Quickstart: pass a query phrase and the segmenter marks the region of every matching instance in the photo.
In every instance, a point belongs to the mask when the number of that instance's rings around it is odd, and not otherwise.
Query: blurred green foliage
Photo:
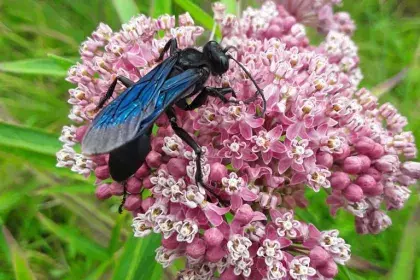
[[[176,269],[163,270],[154,261],[154,249],[159,245],[158,235],[143,240],[133,238],[129,228],[130,218],[128,214],[120,215],[116,214],[119,201],[100,202],[95,199],[92,179],[87,180],[67,170],[55,168],[55,152],[61,147],[57,139],[62,126],[68,123],[67,90],[72,86],[64,80],[66,70],[78,55],[78,47],[101,21],[116,29],[136,11],[156,15],[166,12],[178,14],[188,9],[198,23],[208,28],[211,24],[211,16],[202,15],[200,8],[211,15],[210,2],[191,0],[160,1],[106,0],[77,1],[67,0],[56,1],[4,0],[0,2],[0,258],[0,279],[169,279]],[[363,86],[372,88],[408,67],[407,77],[391,91],[381,97],[381,102],[390,101],[409,119],[409,129],[413,131],[420,144],[420,47],[419,43],[420,25],[420,6],[417,0],[366,0],[356,1],[344,0],[343,10],[350,12],[358,27],[354,38],[359,48],[364,77]],[[351,244],[355,258],[349,268],[341,268],[337,279],[420,279],[420,248],[418,244],[420,212],[418,195],[416,191],[403,210],[391,214],[394,224],[388,231],[376,236],[359,236],[354,233],[353,219],[343,212],[333,220],[329,215],[322,195],[308,193],[311,203],[309,211],[297,211],[301,218],[314,223],[321,229],[338,228],[345,239]],[[231,10],[235,8],[235,0],[225,0]],[[191,8],[188,2],[196,2],[196,7]],[[243,6],[254,3],[242,0]]]

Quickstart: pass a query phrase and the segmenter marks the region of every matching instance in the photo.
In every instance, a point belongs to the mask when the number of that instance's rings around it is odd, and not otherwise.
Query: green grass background
[[[208,28],[212,24],[211,18],[202,12],[212,13],[208,1],[195,0],[195,7],[185,0],[163,1],[96,0],[86,1],[62,0],[58,1],[0,0],[0,233],[0,279],[170,279],[177,267],[164,271],[154,261],[154,250],[159,244],[158,236],[141,239],[131,238],[129,214],[117,215],[118,199],[101,203],[94,198],[93,181],[63,169],[55,168],[55,152],[61,148],[57,139],[62,126],[69,123],[67,116],[70,107],[66,102],[71,85],[64,81],[66,70],[78,56],[78,47],[102,20],[116,30],[137,11],[154,15],[166,12],[178,14],[188,9],[197,22]],[[363,86],[373,88],[407,67],[409,71],[404,79],[393,89],[381,96],[381,102],[390,101],[409,119],[409,127],[420,142],[420,3],[416,0],[344,0],[343,10],[350,12],[358,27],[354,39],[359,47],[362,69],[365,76]],[[333,219],[329,216],[324,202],[325,196],[309,194],[311,203],[309,211],[298,211],[301,218],[314,223],[321,229],[338,228],[345,239],[351,244],[354,258],[348,268],[341,268],[337,279],[420,279],[420,226],[419,193],[415,189],[404,210],[391,214],[394,224],[390,229],[376,236],[359,236],[354,233],[353,219],[343,212]],[[231,10],[235,10],[235,0],[225,0]]]

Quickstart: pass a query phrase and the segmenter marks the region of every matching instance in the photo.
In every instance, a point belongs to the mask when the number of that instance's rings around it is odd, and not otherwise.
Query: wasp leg
[[[177,125],[177,121],[175,113],[173,108],[169,108],[166,113],[170,122],[171,126],[175,133],[177,135],[188,145],[193,149],[196,155],[196,170],[195,179],[196,183],[200,185],[206,189],[213,196],[219,199],[218,195],[216,194],[209,188],[206,185],[203,181],[203,177],[201,165],[201,158],[202,152],[201,148],[189,134],[183,129]]]
[[[127,193],[126,182],[125,180],[123,183],[122,181],[123,189],[123,197],[120,205],[119,206],[118,210],[119,214],[122,214],[123,210],[123,207],[125,203],[128,192]]]
[[[187,103],[185,99],[182,99],[176,103],[177,106],[186,111],[193,110],[203,105],[207,101],[207,97],[210,96],[217,97],[225,103],[233,103],[237,104],[240,102],[232,100],[228,100],[224,95],[231,93],[234,95],[234,92],[232,88],[222,88],[204,87],[202,90],[190,104]]]
[[[112,95],[115,89],[117,82],[118,81],[119,81],[125,86],[128,88],[135,84],[136,83],[127,78],[123,76],[117,76],[112,83],[108,89],[104,97],[102,97],[97,106],[97,109],[101,109],[109,98],[111,98]]]
[[[160,53],[160,55],[158,59],[155,61],[162,61],[165,54],[168,50],[170,51],[170,55],[174,54],[174,53],[180,49],[178,49],[177,40],[173,38],[166,43],[163,49]]]

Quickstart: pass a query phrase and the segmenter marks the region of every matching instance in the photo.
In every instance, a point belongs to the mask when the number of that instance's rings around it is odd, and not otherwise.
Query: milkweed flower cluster
[[[385,210],[401,209],[410,195],[409,187],[420,178],[420,164],[410,160],[416,157],[417,152],[412,133],[403,130],[408,121],[390,104],[379,105],[377,99],[366,89],[357,89],[361,78],[357,49],[350,36],[355,27],[346,13],[333,14],[332,5],[341,1],[290,1],[264,2],[260,9],[246,8],[241,18],[226,14],[222,4],[214,4],[215,21],[220,25],[224,38],[223,44],[237,47],[231,54],[245,66],[263,90],[268,108],[263,119],[254,116],[262,110],[261,99],[246,105],[240,101],[253,96],[256,90],[250,80],[238,66],[233,64],[224,76],[210,78],[208,85],[230,87],[235,90],[239,104],[226,104],[212,97],[199,109],[188,112],[177,109],[178,123],[203,147],[202,170],[206,187],[195,183],[195,153],[174,133],[165,115],[158,119],[155,132],[151,138],[151,150],[144,163],[126,183],[128,196],[123,207],[134,214],[133,225],[134,235],[141,238],[155,232],[162,234],[162,245],[156,251],[156,261],[167,267],[177,258],[186,258],[186,268],[179,273],[178,279],[267,279],[332,279],[337,273],[337,264],[343,264],[350,259],[350,247],[339,235],[338,230],[320,229],[297,218],[293,209],[308,207],[304,191],[328,193],[327,204],[333,216],[340,209],[355,215],[355,229],[362,234],[381,232],[392,223]],[[82,62],[69,69],[67,80],[78,86],[70,92],[69,103],[73,105],[69,117],[77,126],[65,126],[60,139],[65,145],[57,154],[58,165],[88,176],[92,171],[97,179],[96,196],[101,200],[123,195],[123,185],[110,179],[107,155],[88,156],[78,153],[74,146],[82,140],[87,127],[97,113],[96,106],[116,75],[122,75],[136,81],[153,68],[164,45],[170,38],[176,38],[180,48],[196,47],[195,41],[204,32],[187,13],[179,16],[177,28],[173,16],[165,15],[153,20],[141,14],[125,24],[116,33],[102,23],[80,47]],[[311,46],[303,24],[311,24],[327,35],[319,46]],[[125,88],[117,85],[116,94]]]

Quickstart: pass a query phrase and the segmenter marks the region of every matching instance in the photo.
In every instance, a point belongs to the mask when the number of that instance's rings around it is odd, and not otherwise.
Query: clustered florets
[[[224,13],[224,5],[214,3],[215,21],[220,25],[224,37],[223,44],[237,46],[237,51],[231,52],[249,71],[263,90],[268,105],[264,118],[255,118],[256,112],[261,112],[261,100],[251,104],[224,104],[213,97],[196,111],[187,112],[177,109],[178,123],[203,146],[202,169],[207,189],[195,183],[195,153],[174,134],[165,116],[156,122],[158,128],[151,141],[152,150],[141,167],[126,183],[129,194],[123,208],[133,212],[134,236],[143,237],[153,232],[162,234],[162,246],[156,250],[156,260],[167,268],[176,258],[186,257],[186,269],[179,273],[179,279],[213,279],[217,274],[222,279],[327,279],[337,275],[337,264],[343,264],[350,259],[350,246],[339,236],[337,230],[320,231],[313,225],[295,219],[293,208],[306,207],[305,190],[318,192],[324,189],[328,194],[327,203],[333,216],[340,208],[355,215],[357,233],[380,233],[392,223],[383,209],[401,209],[411,193],[408,187],[420,178],[420,164],[409,160],[415,158],[417,152],[412,133],[403,130],[408,121],[390,104],[379,105],[375,96],[365,89],[356,89],[362,77],[358,64],[357,48],[350,38],[355,26],[346,13],[333,14],[332,5],[341,1],[299,1],[299,6],[294,6],[294,1],[282,0],[276,2],[265,2],[260,9],[246,8],[241,18]],[[166,15],[155,20],[142,15],[134,18],[116,33],[103,23],[80,48],[82,61],[70,69],[67,80],[78,86],[70,92],[69,103],[73,105],[69,118],[80,126],[64,127],[60,139],[65,145],[57,154],[58,165],[87,176],[93,171],[97,179],[96,197],[103,199],[123,195],[123,185],[109,181],[108,155],[88,156],[77,153],[73,147],[81,141],[87,126],[97,113],[96,106],[117,74],[137,80],[153,68],[164,45],[170,38],[176,38],[180,47],[194,46],[203,29],[196,26],[189,14],[179,15],[179,27],[175,27],[175,17]],[[209,79],[209,85],[230,86],[236,91],[238,101],[245,100],[254,94],[255,89],[249,79],[238,66],[233,64],[223,77]],[[310,24],[328,35],[318,47],[310,46],[303,24]],[[164,36],[159,39],[155,36],[159,29]],[[124,89],[118,85],[116,93]]]

